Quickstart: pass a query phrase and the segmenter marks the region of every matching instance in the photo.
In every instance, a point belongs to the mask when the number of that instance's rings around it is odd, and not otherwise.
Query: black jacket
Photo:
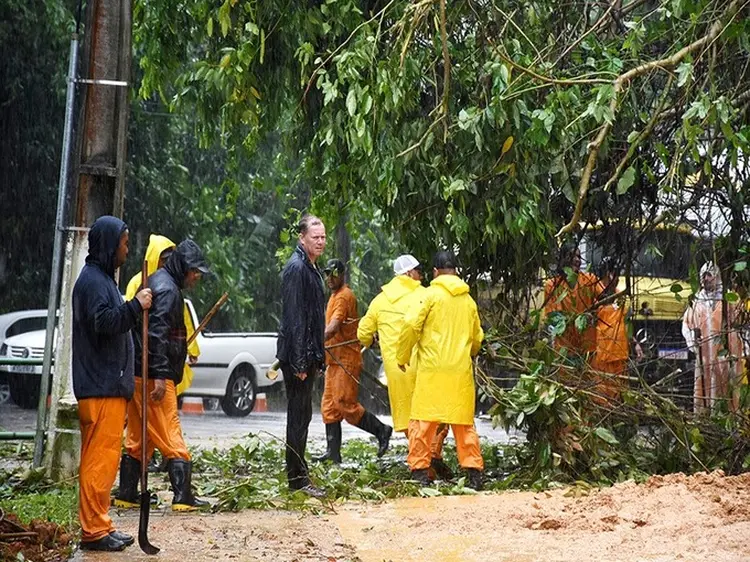
[[[325,300],[322,276],[317,266],[311,263],[304,249],[299,244],[283,269],[281,275],[282,313],[277,342],[277,357],[280,362],[288,364],[295,373],[306,372],[311,368],[321,368],[324,362]]]
[[[149,361],[149,377],[155,379],[166,379],[174,381],[175,385],[181,383],[187,352],[186,329],[184,321],[184,302],[182,291],[186,274],[191,269],[205,263],[201,251],[193,241],[185,240],[179,244],[167,260],[163,268],[159,269],[148,278],[148,287],[152,290],[153,301],[149,312],[148,341]],[[142,322],[139,318],[138,330],[134,331],[136,376],[140,377],[141,371],[142,343]]]
[[[135,326],[142,309],[136,298],[125,303],[114,280],[116,251],[122,234],[128,229],[125,223],[116,217],[102,216],[94,223],[88,235],[89,253],[84,266],[75,284],[73,292],[72,373],[74,392],[77,399],[97,397],[123,397],[130,400],[134,389],[133,356],[133,344],[130,330]]]

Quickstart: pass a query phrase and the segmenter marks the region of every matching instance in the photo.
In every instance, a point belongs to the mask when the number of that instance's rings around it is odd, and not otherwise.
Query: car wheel
[[[257,385],[255,379],[255,374],[253,368],[247,365],[242,365],[235,368],[228,382],[225,396],[221,399],[221,407],[226,414],[231,417],[243,417],[248,415],[254,408],[257,395]]]
[[[41,376],[10,374],[8,379],[10,396],[15,404],[24,409],[33,409],[38,407],[41,382]]]

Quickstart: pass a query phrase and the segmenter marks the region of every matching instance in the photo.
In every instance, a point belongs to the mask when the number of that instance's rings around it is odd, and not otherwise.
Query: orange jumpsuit
[[[166,459],[182,459],[190,462],[191,458],[185,443],[178,414],[177,399],[174,382],[166,379],[166,391],[162,400],[157,403],[149,398],[147,403],[148,411],[147,445],[146,458],[150,459],[156,446]],[[142,425],[141,421],[142,379],[136,378],[135,392],[127,407],[128,419],[125,447],[127,454],[135,459],[141,459],[141,439]],[[153,379],[148,379],[149,393],[156,387]]]
[[[349,424],[357,425],[366,411],[358,401],[359,383],[362,366],[362,361],[359,342],[348,345],[334,348],[326,352],[325,386],[321,404],[321,411],[324,423],[329,424],[346,420]],[[357,327],[358,317],[356,297],[347,285],[343,285],[340,289],[333,293],[328,302],[326,313],[326,326],[335,318],[342,323],[341,329],[325,343],[327,347],[347,341],[357,340]]]
[[[110,490],[116,478],[120,456],[122,436],[125,424],[125,416],[127,400],[123,398],[110,397],[108,398],[85,398],[78,401],[81,436],[81,453],[79,473],[80,502],[79,513],[82,530],[82,541],[87,542],[95,541],[103,538],[115,529],[112,521],[108,514],[110,503]]]
[[[597,387],[600,393],[609,398],[619,399],[623,381],[615,375],[621,375],[625,372],[629,355],[629,344],[625,319],[626,309],[617,302],[601,306],[597,312],[598,321],[596,328],[596,350],[591,363],[592,369],[601,373]]]
[[[695,352],[696,360],[694,386],[694,412],[715,408],[718,401],[728,399],[742,377],[743,344],[737,330],[730,330],[725,339],[726,326],[723,321],[723,304],[721,290],[711,294],[701,289],[692,305],[687,308],[683,317],[682,333],[689,348]],[[737,311],[729,304],[726,308],[730,319],[726,324],[730,326]],[[736,409],[738,397],[733,395],[730,407]],[[726,340],[728,344],[728,355],[724,353]],[[697,338],[696,330],[701,332]]]
[[[575,327],[575,318],[592,308],[601,290],[599,281],[595,275],[583,272],[579,272],[574,286],[570,286],[565,276],[557,276],[547,281],[545,285],[545,302],[544,311],[545,315],[558,311],[568,315],[568,320],[565,332],[555,338],[554,345],[556,349],[566,348],[570,354],[583,355],[594,351],[596,347],[596,329],[594,325],[587,326],[582,332]]]

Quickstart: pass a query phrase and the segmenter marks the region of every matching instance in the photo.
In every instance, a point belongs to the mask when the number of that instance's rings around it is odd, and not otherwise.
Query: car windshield
[[[703,261],[698,254],[705,254],[704,243],[690,233],[673,230],[659,230],[643,236],[637,230],[629,229],[624,232],[612,230],[598,230],[589,232],[584,236],[583,255],[586,264],[590,264],[593,271],[597,271],[605,256],[611,256],[620,262],[621,271],[625,271],[622,263],[627,257],[627,248],[632,247],[631,275],[656,278],[681,279],[689,279],[689,266],[697,257],[699,262]],[[640,245],[635,252],[636,244]]]
[[[39,317],[30,317],[19,319],[9,326],[5,335],[6,338],[25,333],[33,331],[42,330],[46,328],[47,316],[41,316]]]

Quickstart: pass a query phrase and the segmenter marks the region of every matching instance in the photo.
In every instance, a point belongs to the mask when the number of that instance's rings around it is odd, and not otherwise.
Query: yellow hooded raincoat
[[[357,335],[363,346],[368,347],[372,344],[375,333],[378,333],[380,345],[388,387],[388,392],[395,431],[405,431],[408,426],[416,373],[416,361],[413,357],[406,372],[400,371],[396,357],[399,337],[403,326],[405,314],[409,308],[418,303],[426,290],[420,282],[405,275],[399,275],[382,287],[382,292],[373,299],[365,316],[360,320]]]
[[[176,244],[166,237],[156,234],[151,234],[149,238],[149,244],[147,248],[145,259],[147,263],[147,272],[149,276],[155,273],[158,268],[160,256],[166,249],[174,249]],[[128,283],[125,296],[127,301],[133,299],[141,285],[141,273],[139,272],[131,278]],[[176,388],[176,392],[178,396],[184,392],[191,385],[193,378],[193,373],[189,365],[185,364],[182,381]],[[190,337],[195,332],[195,326],[186,304],[184,310],[184,318],[186,329],[186,337]],[[197,357],[200,355],[200,350],[196,339],[191,344],[188,349],[188,354]]]
[[[472,357],[478,353],[484,337],[479,318],[476,303],[469,294],[469,286],[455,275],[440,275],[423,294],[420,304],[410,309],[405,318],[397,353],[397,364],[406,365],[411,359],[412,349],[416,348],[417,367],[415,388],[411,406],[411,419],[461,425],[474,425],[475,396]]]

